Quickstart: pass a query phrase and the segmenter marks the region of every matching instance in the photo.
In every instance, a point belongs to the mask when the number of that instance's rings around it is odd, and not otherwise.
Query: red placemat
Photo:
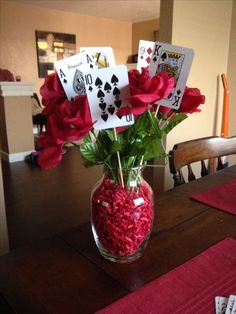
[[[233,179],[222,184],[218,185],[215,187],[204,191],[193,195],[191,198],[193,199],[222,210],[230,213],[236,215],[236,179]]]
[[[226,239],[216,244],[199,255],[150,283],[97,312],[97,314],[148,314],[168,314],[172,313],[191,314],[201,313],[208,314],[215,313],[215,296],[228,296],[231,294],[236,294],[236,240],[227,237]]]

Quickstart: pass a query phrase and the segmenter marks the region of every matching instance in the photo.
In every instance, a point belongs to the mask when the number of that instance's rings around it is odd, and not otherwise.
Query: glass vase
[[[91,196],[91,222],[93,235],[98,249],[102,256],[111,261],[120,263],[131,262],[139,258],[142,254],[148,242],[152,228],[154,216],[154,209],[153,192],[151,186],[143,179],[143,167],[139,167],[128,169],[112,169],[104,168],[103,176],[96,184],[93,189]]]

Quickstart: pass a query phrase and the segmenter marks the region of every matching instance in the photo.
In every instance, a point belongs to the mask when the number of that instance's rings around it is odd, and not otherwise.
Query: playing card
[[[225,314],[226,308],[227,308],[228,298],[220,296],[216,296],[215,299],[215,308],[216,314]]]
[[[231,309],[231,314],[236,314],[236,295],[235,297],[234,295],[235,299],[232,310]]]
[[[95,60],[95,63],[98,69],[99,68],[113,67],[116,66],[115,58],[114,56],[113,49],[110,47],[82,47],[81,46],[80,51],[86,54],[88,58]]]
[[[228,301],[227,307],[225,313],[226,314],[232,314],[233,312],[233,308],[235,303],[235,308],[236,311],[236,306],[235,302],[236,304],[236,295],[230,295]]]
[[[139,43],[138,57],[137,68],[138,71],[141,72],[141,68],[144,67],[144,68],[148,67],[150,63],[153,50],[155,42],[151,41],[140,40]]]
[[[168,97],[168,98],[158,101],[158,104],[164,106],[169,107],[173,109],[178,109],[180,105],[183,95],[194,55],[194,51],[192,49],[181,47],[171,45],[159,42],[155,42],[154,48],[151,59],[149,67],[149,73],[151,77],[161,72],[167,72],[171,76],[175,78],[176,83],[174,88]]]
[[[96,130],[112,128],[116,127],[121,126],[129,125],[134,123],[133,115],[118,117],[116,113],[118,109],[125,105],[126,105],[127,99],[130,95],[128,81],[128,75],[126,66],[122,65],[116,67],[99,69],[85,72],[84,76],[86,91],[90,108],[92,119],[94,123],[94,127]]]
[[[95,60],[89,60],[85,54],[80,53],[61,60],[55,62],[55,68],[58,74],[60,80],[65,91],[66,95],[69,100],[73,100],[75,96],[81,95],[86,93],[85,86],[83,78],[83,72],[91,68],[96,68]]]

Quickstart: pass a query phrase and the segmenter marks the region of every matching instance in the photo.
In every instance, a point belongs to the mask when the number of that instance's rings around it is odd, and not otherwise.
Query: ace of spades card
[[[85,54],[80,53],[61,60],[55,62],[55,68],[58,74],[60,80],[65,92],[68,99],[73,100],[75,96],[86,94],[85,86],[83,76],[83,71],[90,69],[96,68],[95,60],[90,59],[89,60]]]
[[[99,130],[112,128],[121,126],[130,125],[134,123],[133,115],[129,115],[120,117],[116,114],[117,110],[126,104],[127,100],[126,100],[130,95],[127,69],[125,65],[120,65],[115,67],[99,69],[85,72],[84,75],[85,85],[91,114],[94,125],[94,129]]]
[[[137,68],[138,71],[141,72],[141,68],[145,68],[149,66],[151,59],[152,54],[155,43],[156,42],[150,41],[140,40],[139,43],[138,57]]]
[[[168,98],[158,101],[158,104],[164,106],[169,107],[173,109],[178,109],[180,105],[183,95],[191,66],[194,55],[194,51],[192,49],[181,47],[159,42],[155,42],[154,49],[152,54],[151,61],[149,67],[149,74],[151,77],[162,72],[167,72],[170,76],[175,78],[175,86]]]
[[[96,68],[101,68],[112,67],[116,66],[115,58],[114,56],[113,49],[110,47],[81,47],[80,50],[81,52],[86,54],[87,59],[92,59],[94,62],[95,60]]]

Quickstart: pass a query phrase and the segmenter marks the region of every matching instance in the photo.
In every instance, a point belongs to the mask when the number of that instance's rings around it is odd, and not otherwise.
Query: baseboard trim
[[[2,157],[2,159],[8,161],[10,163],[21,161],[25,160],[25,157],[33,152],[31,151],[21,152],[19,153],[9,154],[5,152],[1,151],[0,152],[0,153]]]

